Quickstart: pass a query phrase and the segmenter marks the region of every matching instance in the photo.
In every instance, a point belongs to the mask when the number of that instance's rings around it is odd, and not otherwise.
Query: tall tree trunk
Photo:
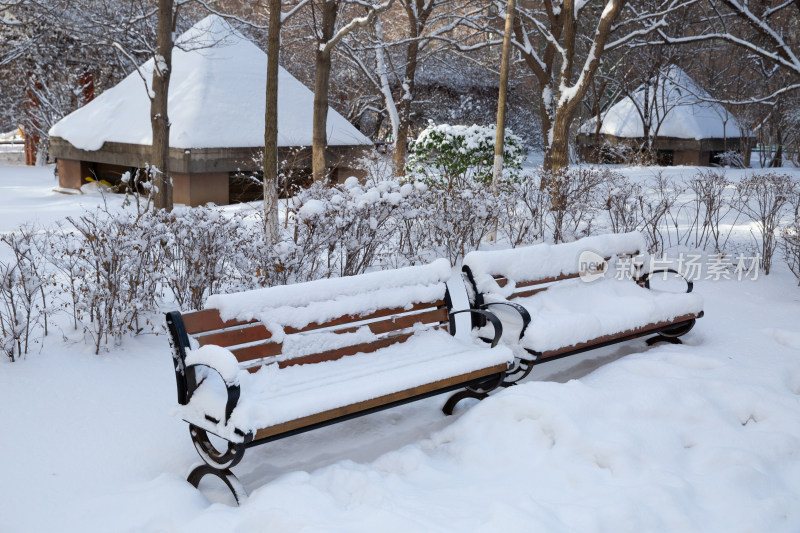
[[[38,157],[40,138],[38,133],[39,125],[38,121],[40,102],[38,95],[42,88],[41,82],[35,81],[33,74],[28,73],[27,78],[29,84],[26,93],[26,100],[23,105],[26,116],[24,132],[24,144],[25,164],[31,166],[36,165]]]
[[[270,11],[267,55],[268,57],[266,91],[265,120],[265,144],[263,166],[263,184],[265,235],[272,244],[278,241],[278,211],[277,206],[278,170],[278,148],[277,144],[278,132],[278,83],[281,17],[281,0],[270,0],[269,7]]]
[[[379,45],[375,48],[376,60],[376,71],[380,85],[380,89],[383,97],[386,110],[390,122],[392,143],[395,143],[398,136],[399,126],[399,115],[396,103],[391,88],[389,78],[389,68],[386,51],[384,47],[384,39],[382,21],[381,17],[376,17],[375,24],[375,32]],[[384,117],[380,113],[376,130],[379,131]]]
[[[502,178],[504,147],[505,119],[508,81],[510,62],[510,44],[513,27],[513,19],[516,6],[515,0],[508,0],[506,12],[506,17],[501,62],[501,67],[498,98],[498,106],[496,126],[496,133],[494,154],[492,188],[494,194],[497,194],[499,184]]]
[[[171,211],[173,206],[172,187],[168,164],[169,159],[169,136],[170,126],[168,114],[168,91],[172,64],[173,34],[175,18],[174,13],[174,0],[158,0],[157,52],[152,79],[151,110],[151,122],[153,141],[151,159],[151,163],[157,170],[155,182],[157,189],[154,196],[154,208]]]
[[[327,176],[327,167],[325,154],[327,146],[327,120],[329,105],[328,100],[331,65],[331,52],[328,45],[334,34],[338,7],[337,2],[330,0],[325,0],[322,6],[322,14],[321,39],[317,47],[315,67],[315,83],[313,117],[312,158],[312,172],[314,181],[324,180]]]
[[[543,168],[548,171],[552,170],[553,148],[553,139],[554,135],[553,128],[553,113],[554,103],[551,98],[547,98],[552,94],[547,86],[542,92],[542,97],[540,100],[540,116],[545,146],[543,164]]]
[[[331,56],[329,52],[318,51],[316,60],[314,105],[313,110],[312,169],[314,182],[324,180],[327,176],[326,152],[327,144],[327,125],[329,84],[331,65]]]
[[[569,164],[569,128],[572,121],[572,113],[566,109],[559,109],[553,121],[551,151],[550,158],[550,171],[555,174],[559,173],[567,168]]]
[[[404,79],[400,101],[398,108],[399,114],[399,121],[398,130],[393,156],[396,175],[401,176],[405,175],[405,170],[410,126],[411,124],[411,108],[415,86],[415,77],[418,63],[419,41],[415,40],[408,44],[406,66]]]

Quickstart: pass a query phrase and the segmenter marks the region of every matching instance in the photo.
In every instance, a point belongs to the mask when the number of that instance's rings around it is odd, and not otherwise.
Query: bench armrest
[[[227,398],[225,410],[225,415],[223,423],[227,424],[230,417],[233,411],[236,407],[241,393],[241,386],[237,383],[230,383],[225,380],[225,376],[218,370],[209,364],[207,363],[186,364],[187,369],[199,367],[205,367],[217,373],[225,384],[227,393]],[[191,393],[198,387],[193,387],[195,388],[189,391],[189,398],[191,398]]]
[[[228,399],[226,403],[225,416],[226,424],[240,397],[240,386],[235,382],[230,382],[230,376],[226,379],[219,370],[204,362],[187,363],[187,353],[190,349],[189,338],[180,312],[174,311],[166,314],[166,320],[170,337],[170,343],[173,349],[173,359],[176,378],[178,397],[178,403],[182,405],[188,404],[192,394],[196,390],[198,385],[194,369],[198,366],[204,366],[211,369],[219,374],[226,386]]]
[[[523,326],[520,333],[519,338],[520,340],[523,337],[529,324],[531,323],[532,319],[530,314],[525,307],[521,305],[514,302],[502,301],[494,302],[487,303],[481,306],[481,309],[488,309],[489,306],[494,305],[505,305],[510,307],[517,311],[520,315],[523,321]]]
[[[635,282],[645,288],[650,289],[650,278],[653,274],[663,272],[667,272],[676,274],[683,278],[687,285],[686,293],[692,292],[693,288],[693,282],[690,280],[684,277],[681,273],[674,269],[668,268],[658,268],[651,271],[639,277],[634,279]]]
[[[499,319],[492,313],[483,309],[466,309],[462,310],[452,311],[448,313],[450,332],[454,336],[456,327],[455,324],[454,315],[467,312],[484,316],[486,318],[491,322],[494,328],[494,338],[492,339],[491,346],[493,348],[498,344],[502,336],[503,328]]]

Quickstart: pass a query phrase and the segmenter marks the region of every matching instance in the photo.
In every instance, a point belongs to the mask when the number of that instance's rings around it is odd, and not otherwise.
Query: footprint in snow
[[[772,338],[779,343],[790,348],[800,350],[800,333],[793,331],[774,328],[769,328],[762,330],[765,334]]]

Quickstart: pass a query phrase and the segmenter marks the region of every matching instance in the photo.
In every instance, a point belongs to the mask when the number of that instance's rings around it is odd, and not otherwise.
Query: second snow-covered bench
[[[510,349],[498,344],[503,329],[498,319],[488,311],[454,307],[453,302],[468,302],[465,288],[458,276],[452,284],[450,264],[444,259],[426,265],[210,297],[204,311],[182,314],[174,311],[166,316],[172,340],[181,416],[190,424],[191,439],[206,464],[194,469],[188,479],[195,486],[208,473],[223,479],[238,500],[244,492],[230,469],[240,461],[246,448],[441,393],[463,389],[449,399],[443,410],[449,415],[460,398],[481,397],[502,384],[514,357]],[[470,327],[477,315],[495,325],[494,338],[489,344],[473,340]],[[227,440],[227,449],[220,451],[212,444],[209,434]]]
[[[651,276],[658,272],[678,273],[669,269],[642,273],[639,269],[619,270],[612,272],[608,265],[621,260],[630,261],[647,247],[640,232],[589,237],[570,243],[554,245],[542,244],[505,250],[471,252],[464,258],[463,271],[470,285],[472,305],[477,308],[496,310],[503,322],[505,341],[525,350],[518,358],[515,372],[520,380],[529,373],[533,365],[643,336],[655,336],[648,342],[661,341],[680,342],[677,338],[691,330],[697,319],[703,316],[703,299],[692,291],[692,282],[686,281],[685,292],[650,289]],[[482,320],[477,315],[475,327],[480,327]]]

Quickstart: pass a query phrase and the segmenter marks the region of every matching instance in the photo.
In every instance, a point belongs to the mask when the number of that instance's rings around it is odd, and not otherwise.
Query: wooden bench
[[[514,360],[511,349],[497,344],[503,332],[498,318],[484,309],[454,309],[453,301],[468,304],[465,286],[458,276],[447,282],[453,275],[446,259],[426,265],[210,297],[203,311],[187,313],[170,312],[166,319],[171,337],[181,416],[190,424],[191,439],[205,464],[194,469],[187,480],[196,487],[207,473],[223,479],[238,501],[245,493],[230,469],[240,461],[247,448],[442,393],[462,389],[448,400],[443,409],[449,415],[458,401],[468,397],[480,398],[504,383],[506,372]],[[470,328],[477,315],[497,328],[489,344],[473,339]],[[208,436],[213,434],[227,441],[227,448],[219,451]]]
[[[680,277],[686,283],[684,292],[672,292],[650,289],[651,276],[659,271],[679,276],[675,270],[665,269],[642,273],[640,268],[629,268],[630,279],[618,279],[625,269],[614,271],[608,265],[631,260],[647,247],[641,234],[635,232],[585,238],[571,243],[555,245],[542,244],[508,250],[471,252],[464,258],[463,271],[470,287],[470,302],[475,308],[496,310],[504,325],[504,341],[524,348],[526,355],[518,356],[514,369],[510,373],[518,380],[528,376],[534,365],[644,336],[652,336],[648,344],[661,341],[680,343],[679,337],[689,332],[703,314],[701,297],[692,293],[693,283]],[[485,322],[477,315],[473,327],[480,328]]]

